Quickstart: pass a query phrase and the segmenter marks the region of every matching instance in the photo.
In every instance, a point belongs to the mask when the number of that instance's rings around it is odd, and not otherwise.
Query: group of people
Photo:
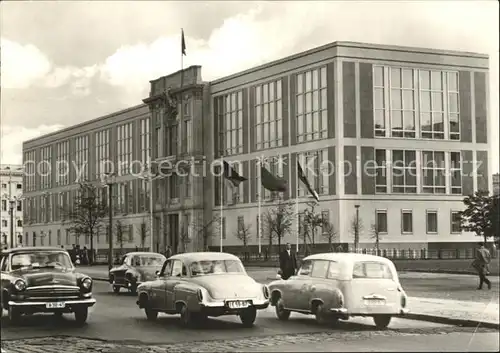
[[[92,255],[92,253],[85,245],[82,250],[79,245],[72,244],[72,249],[68,250],[68,252],[70,256],[73,263],[77,265],[89,265],[93,263],[93,259],[95,258],[96,253],[95,248]],[[65,246],[61,246],[62,249]]]

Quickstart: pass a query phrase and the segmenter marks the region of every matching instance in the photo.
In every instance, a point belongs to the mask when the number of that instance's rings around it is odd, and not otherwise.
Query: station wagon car
[[[109,282],[112,286],[114,292],[118,294],[121,288],[125,288],[136,295],[137,287],[143,282],[156,279],[156,272],[160,270],[166,259],[164,255],[158,253],[146,252],[131,252],[122,257],[121,264],[113,268],[109,272]]]
[[[76,272],[68,252],[60,248],[52,247],[25,247],[2,250],[0,263],[1,273],[1,301],[2,311],[7,310],[10,321],[17,322],[23,314],[30,315],[35,313],[48,312],[60,316],[66,313],[74,313],[76,323],[82,325],[86,322],[88,315],[88,308],[93,306],[97,302],[92,296],[92,279],[86,275]]]
[[[253,325],[257,314],[257,310],[266,309],[269,305],[269,291],[267,286],[258,283],[247,274],[244,267],[239,258],[231,254],[212,252],[198,252],[174,255],[167,260],[159,273],[156,280],[141,284],[138,288],[138,307],[144,309],[148,320],[155,320],[159,312],[170,314],[180,314],[181,324],[185,326],[203,323],[207,317],[218,317],[224,315],[238,315],[243,325],[249,327]]]
[[[304,259],[297,275],[291,277],[287,280],[279,279],[269,284],[269,288],[271,292],[271,305],[275,307],[277,317],[281,320],[287,320],[292,312],[307,314],[314,314],[318,323],[335,323],[339,320],[345,320],[353,316],[363,316],[373,317],[376,327],[382,329],[388,326],[393,316],[407,314],[407,296],[400,283],[396,269],[392,261],[383,257],[361,254],[339,253],[325,253],[308,256]]]

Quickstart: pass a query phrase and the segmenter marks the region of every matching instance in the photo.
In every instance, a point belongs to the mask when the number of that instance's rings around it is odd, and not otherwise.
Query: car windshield
[[[353,278],[360,278],[381,279],[393,279],[392,272],[388,265],[380,262],[370,262],[358,262],[354,264],[353,271]]]
[[[162,266],[165,260],[165,258],[160,256],[151,256],[146,255],[144,256],[135,256],[132,261],[132,265],[137,267],[146,266]]]
[[[73,266],[70,258],[68,254],[63,252],[41,252],[37,252],[27,253],[21,253],[12,255],[11,266],[13,270],[23,268],[72,268]]]
[[[239,260],[202,260],[190,264],[190,268],[192,276],[206,275],[211,274],[241,273],[244,273],[244,269],[243,266]]]

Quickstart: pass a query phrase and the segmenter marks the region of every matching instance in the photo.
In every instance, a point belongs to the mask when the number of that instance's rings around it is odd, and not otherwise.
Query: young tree
[[[309,238],[309,242],[311,245],[313,249],[315,245],[316,236],[316,232],[319,227],[323,227],[324,223],[323,216],[315,211],[316,205],[318,204],[312,202],[308,204],[310,208],[305,210],[303,214],[305,235]]]
[[[120,247],[120,254],[123,254],[124,234],[123,233],[123,225],[121,221],[119,220],[117,220],[115,225],[116,229],[116,240]]]
[[[280,200],[276,205],[269,208],[263,215],[263,222],[264,228],[268,234],[269,244],[269,253],[271,253],[273,239],[277,239],[278,243],[278,247],[281,248],[281,241],[285,235],[291,231],[293,225],[293,221],[295,214],[293,210],[293,205],[289,202]]]
[[[79,183],[78,195],[71,206],[67,209],[62,208],[61,211],[63,222],[69,226],[67,229],[76,236],[85,235],[89,237],[90,241],[90,254],[94,253],[94,249],[93,245],[94,237],[99,231],[104,224],[104,221],[108,213],[108,208],[105,200],[101,200],[99,196],[99,188],[92,184],[84,182]]]
[[[203,251],[206,251],[208,248],[208,244],[210,239],[215,233],[219,231],[220,227],[221,218],[218,216],[214,216],[210,221],[204,224],[201,222],[194,226],[194,234],[196,234],[197,238],[202,237],[203,239]]]
[[[356,253],[359,245],[359,239],[360,235],[364,228],[362,222],[361,218],[355,216],[354,216],[351,221],[350,230],[354,237],[354,249]]]
[[[323,225],[322,234],[323,238],[327,239],[329,248],[329,250],[333,252],[334,250],[333,246],[333,242],[337,235],[337,231],[333,223],[332,223],[328,221],[324,221]]]
[[[464,211],[460,212],[460,218],[461,228],[466,231],[474,232],[477,236],[481,236],[484,238],[484,242],[487,243],[488,238],[493,237],[497,234],[499,221],[498,196],[488,196],[488,191],[479,190],[473,195],[466,197],[463,201],[466,208]]]
[[[244,250],[244,257],[247,262],[248,259],[248,243],[251,237],[251,235],[250,230],[251,226],[243,221],[242,222],[238,221],[238,227],[235,234],[238,239],[242,242]]]
[[[189,228],[193,225],[187,224],[183,224],[181,228],[180,235],[180,240],[181,252],[186,252],[188,244],[191,243],[192,239],[190,237]]]
[[[379,254],[380,248],[380,231],[376,223],[372,223],[371,226],[371,228],[372,238],[375,239],[375,246],[377,251],[377,255]]]

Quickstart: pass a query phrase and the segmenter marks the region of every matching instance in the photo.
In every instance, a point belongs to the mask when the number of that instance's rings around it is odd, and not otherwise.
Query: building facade
[[[22,240],[23,228],[23,206],[22,202],[23,186],[23,173],[21,165],[0,165],[0,197],[1,201],[0,216],[1,221],[0,225],[1,247],[11,247],[11,241],[14,246],[23,244]]]
[[[71,161],[77,171],[83,165],[90,166],[84,175],[89,181],[100,183],[102,161],[109,159],[116,165],[153,159],[156,171],[164,175],[152,181],[153,246],[161,252],[168,244],[178,251],[210,247],[238,252],[243,244],[236,234],[241,224],[250,226],[249,247],[269,244],[263,227],[259,230],[257,218],[279,202],[292,202],[298,211],[296,226],[281,242],[296,243],[300,227],[300,215],[310,204],[308,193],[297,178],[297,160],[321,200],[314,209],[334,225],[337,231],[333,242],[343,244],[353,244],[352,223],[358,209],[358,219],[363,226],[360,232],[360,248],[373,248],[373,227],[378,230],[381,248],[394,249],[452,248],[469,247],[476,236],[459,231],[457,214],[463,207],[463,197],[479,189],[492,190],[492,180],[489,176],[490,156],[489,126],[488,57],[480,54],[345,42],[336,42],[210,82],[201,79],[201,67],[195,66],[152,81],[150,93],[142,105],[26,142],[23,146],[25,160],[45,161],[55,169],[57,160]],[[39,234],[57,234],[57,244],[83,243],[65,232],[53,205],[71,205],[76,184],[74,171],[69,178],[33,176],[26,176],[25,236],[29,244],[38,243]],[[138,245],[137,230],[149,214],[149,184],[127,167],[116,167],[118,174],[114,205],[115,215],[130,227],[127,246]],[[277,195],[261,188],[258,160],[264,160],[267,170],[284,178],[289,186],[287,192]],[[237,171],[249,180],[236,187],[212,173],[213,165],[222,160],[231,162]],[[320,231],[315,242],[325,243],[328,236]],[[107,242],[102,235],[96,243],[104,249]]]

